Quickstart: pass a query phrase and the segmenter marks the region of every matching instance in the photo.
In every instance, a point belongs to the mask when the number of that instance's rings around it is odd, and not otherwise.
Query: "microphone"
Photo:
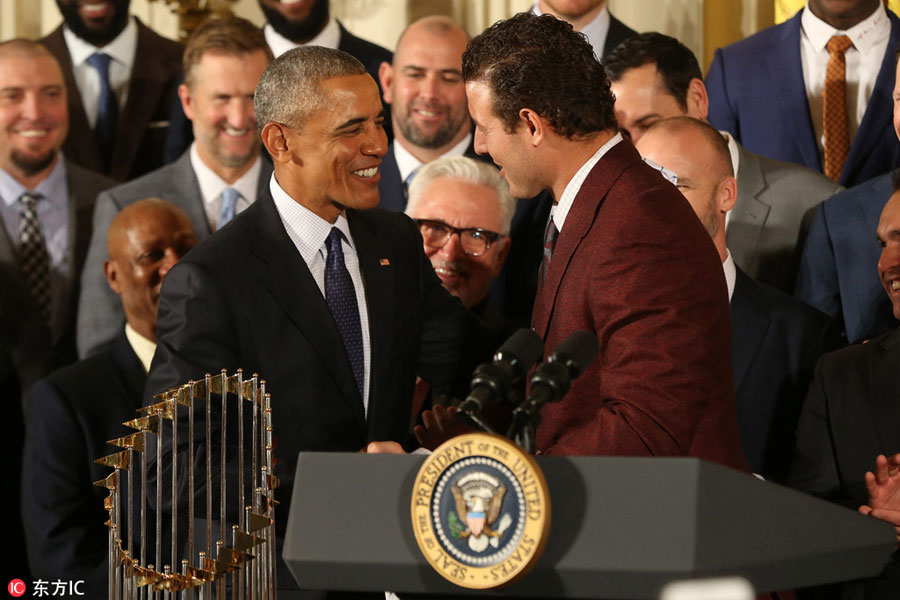
[[[534,417],[545,404],[560,400],[569,389],[572,381],[580,376],[598,354],[599,346],[596,337],[587,331],[576,331],[559,344],[546,361],[537,366],[530,379],[531,392],[526,400],[515,411],[514,423],[526,417]]]
[[[543,353],[543,343],[539,335],[526,327],[516,331],[498,350],[493,357],[493,362],[480,364],[474,371],[471,382],[471,391],[460,406],[460,412],[471,414],[479,412],[486,407],[497,403],[506,398],[514,385],[524,379],[531,366],[539,360]]]

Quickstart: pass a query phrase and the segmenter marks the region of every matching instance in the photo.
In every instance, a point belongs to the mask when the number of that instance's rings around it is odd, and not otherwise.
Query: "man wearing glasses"
[[[492,281],[500,272],[511,246],[509,232],[517,201],[510,194],[508,186],[493,166],[464,156],[441,158],[424,165],[410,187],[406,212],[418,225],[423,238],[425,252],[444,287],[462,303],[471,313],[452,392],[453,396],[461,399],[468,391],[472,372],[477,365],[488,360],[493,353],[516,329],[516,324],[505,317],[488,300],[488,292]]]

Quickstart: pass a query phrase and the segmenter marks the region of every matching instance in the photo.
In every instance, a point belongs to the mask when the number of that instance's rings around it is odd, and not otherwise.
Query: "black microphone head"
[[[531,329],[520,328],[502,344],[493,357],[494,362],[507,362],[512,366],[515,372],[514,380],[523,377],[530,368],[543,356],[544,346],[540,336]]]
[[[589,332],[581,330],[571,334],[557,346],[548,359],[548,362],[563,362],[569,370],[570,375],[573,379],[579,376],[595,358],[599,351],[599,346],[596,336]]]

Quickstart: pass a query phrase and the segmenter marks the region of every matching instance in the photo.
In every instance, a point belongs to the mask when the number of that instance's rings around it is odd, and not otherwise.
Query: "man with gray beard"
[[[401,34],[392,63],[383,62],[379,73],[384,102],[391,105],[392,127],[394,138],[383,161],[379,186],[381,208],[402,212],[406,206],[409,183],[423,165],[444,156],[466,155],[477,159],[472,147],[471,122],[469,117],[461,71],[462,54],[468,42],[468,35],[457,23],[444,16],[429,16],[414,22]]]

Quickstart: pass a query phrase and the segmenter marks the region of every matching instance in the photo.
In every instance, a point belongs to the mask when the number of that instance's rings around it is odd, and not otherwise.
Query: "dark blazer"
[[[135,180],[109,189],[98,197],[93,213],[93,227],[96,234],[92,236],[82,276],[77,329],[78,354],[83,358],[105,349],[124,326],[125,317],[120,298],[108,286],[103,269],[103,263],[108,258],[106,234],[112,220],[123,208],[139,200],[151,197],[157,197],[173,203],[185,212],[192,222],[199,242],[205,240],[211,233],[197,178],[191,163],[189,151],[185,151],[178,161],[147,174]],[[267,158],[263,158],[257,189],[258,196],[268,189],[272,166]]]
[[[75,328],[80,277],[86,258],[91,232],[91,217],[97,195],[116,183],[103,176],[81,168],[66,160],[66,167],[69,201],[68,250],[70,258],[70,268],[67,278],[66,306],[62,329],[52,336],[47,325],[40,316],[20,274],[17,257],[5,229],[0,226],[0,270],[4,271],[3,278],[7,283],[0,286],[0,314],[6,315],[7,326],[12,329],[5,337],[10,340],[10,351],[16,366],[20,390],[23,396],[36,380],[51,371],[75,361],[77,357],[75,350]]]
[[[138,29],[137,47],[125,107],[120,110],[116,136],[108,169],[104,170],[104,163],[93,132],[89,126],[81,97],[75,82],[72,63],[64,38],[62,25],[41,40],[60,62],[66,83],[70,124],[69,133],[63,148],[67,158],[80,165],[95,171],[102,172],[119,181],[129,180],[159,167],[163,164],[163,150],[170,119],[170,110],[180,80],[183,46],[159,35],[144,25],[135,17]]]
[[[21,489],[23,521],[27,535],[28,557],[34,576],[47,580],[64,579],[84,579],[86,597],[105,598],[107,592],[108,528],[104,525],[109,516],[103,508],[107,490],[94,486],[92,482],[105,478],[112,470],[94,463],[96,459],[117,450],[106,441],[134,432],[121,423],[139,416],[134,412],[139,408],[146,378],[143,367],[122,331],[110,350],[64,368],[37,382],[30,395],[30,409],[28,414]]]
[[[829,320],[826,315],[775,289],[755,281],[738,268],[736,281],[731,303],[731,314],[733,345],[733,375],[742,448],[752,471],[772,480],[783,481],[789,469],[795,443],[794,437],[803,399],[808,389],[815,363],[821,353]]]
[[[366,69],[381,89],[380,79],[378,74],[381,62],[392,62],[392,54],[389,50],[355,36],[338,23],[340,34],[338,49],[347,52],[362,62]],[[168,164],[178,159],[194,139],[191,121],[184,114],[180,99],[177,94],[172,98],[171,116],[171,122],[165,142],[164,157],[164,162]],[[384,127],[390,141],[392,137],[392,131],[390,121],[390,111],[386,110]]]
[[[801,13],[781,24],[770,27],[747,38],[716,51],[706,79],[709,101],[709,121],[716,129],[729,131],[747,150],[772,158],[800,164],[817,171],[822,171],[814,129],[810,116],[801,63],[800,39],[801,33]],[[900,20],[888,10],[891,26],[890,38],[872,94],[850,150],[839,180],[840,185],[849,187],[890,171],[900,164],[900,144],[891,126],[893,109],[892,96],[895,74],[895,53],[900,43]]]
[[[865,472],[873,470],[877,454],[891,455],[900,451],[900,413],[898,409],[897,376],[900,371],[900,330],[894,329],[865,344],[858,344],[822,356],[816,365],[815,374],[802,410],[797,432],[797,444],[787,485],[854,509],[869,501],[864,479]],[[849,600],[893,600],[900,596],[900,553],[895,552],[894,558],[879,578],[838,585],[828,597]]]
[[[573,331],[586,330],[598,336],[600,352],[562,400],[544,407],[536,434],[537,449],[550,454],[603,454],[651,456],[693,456],[746,470],[746,462],[741,451],[733,393],[728,298],[721,263],[710,238],[679,191],[643,162],[631,143],[625,139],[612,147],[590,172],[577,195],[556,243],[545,284],[538,291],[532,323],[549,353]]]
[[[626,25],[615,17],[610,12],[610,23],[609,28],[603,49],[603,55],[601,59],[606,57],[615,47],[625,40],[638,34],[637,32]]]
[[[320,290],[286,232],[268,190],[251,207],[190,252],[167,275],[160,300],[157,349],[144,398],[224,368],[233,373],[238,367],[265,378],[273,400],[277,464],[274,472],[280,478],[278,523],[283,533],[289,506],[297,455],[301,451],[357,451],[373,440],[405,441],[408,437],[411,401],[417,373],[440,389],[449,389],[462,335],[462,315],[459,303],[444,290],[424,253],[418,230],[407,217],[383,210],[346,211],[365,284],[371,336],[371,381],[367,414],[335,322]],[[288,588],[295,586],[283,563],[278,574]]]
[[[876,231],[882,209],[893,192],[890,174],[885,174],[836,195],[819,206],[815,213],[801,258],[795,293],[797,298],[842,322],[845,342],[853,343],[875,337],[900,326],[893,314],[892,304],[886,295],[877,271],[877,265],[881,250],[876,241]]]

